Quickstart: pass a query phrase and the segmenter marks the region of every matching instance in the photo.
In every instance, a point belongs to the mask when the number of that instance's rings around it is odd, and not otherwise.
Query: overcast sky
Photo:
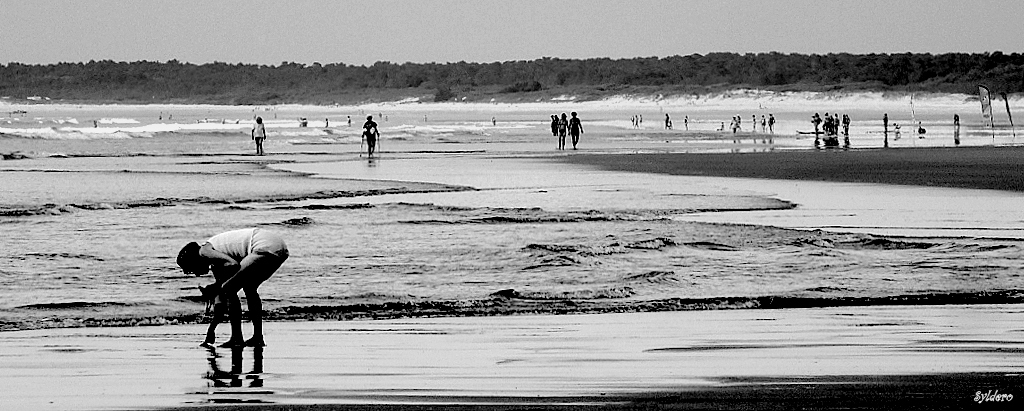
[[[275,64],[283,62],[368,65],[378,61],[405,62],[487,62],[544,58],[605,58],[658,57],[715,52],[849,53],[956,52],[1024,52],[1024,0],[847,0],[732,0],[593,0],[589,1],[451,0],[238,1],[114,0],[0,0],[0,62],[47,63],[98,60],[212,62]]]

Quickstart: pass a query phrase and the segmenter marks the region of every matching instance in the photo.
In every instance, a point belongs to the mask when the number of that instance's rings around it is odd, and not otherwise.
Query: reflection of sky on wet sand
[[[272,323],[267,328],[268,347],[262,351],[218,349],[211,353],[195,344],[203,326],[47,330],[1,333],[0,386],[5,387],[5,405],[12,409],[67,410],[163,407],[217,403],[233,404],[258,402],[294,404],[323,403],[500,403],[513,396],[520,401],[551,401],[544,397],[576,397],[585,402],[605,395],[718,386],[728,377],[783,377],[870,376],[883,385],[887,375],[988,372],[1020,373],[1024,368],[1014,355],[1024,339],[1017,330],[1018,309],[1011,306],[862,307],[779,310],[740,310],[630,314],[412,319],[375,321]]]
[[[1024,238],[1024,209],[1019,206],[1022,194],[1002,191],[871,184],[660,175],[603,171],[546,160],[492,158],[461,158],[455,162],[449,159],[402,159],[384,160],[371,169],[357,162],[289,164],[274,166],[283,169],[315,173],[326,177],[430,182],[477,187],[483,191],[435,194],[407,194],[387,198],[456,206],[539,207],[550,210],[629,209],[640,206],[651,209],[731,210],[749,208],[781,208],[777,210],[715,212],[675,216],[679,220],[753,224],[802,229],[824,228],[837,231],[906,236]],[[473,171],[466,173],[452,173],[455,164],[461,169]],[[796,210],[785,207],[786,203],[796,204]]]

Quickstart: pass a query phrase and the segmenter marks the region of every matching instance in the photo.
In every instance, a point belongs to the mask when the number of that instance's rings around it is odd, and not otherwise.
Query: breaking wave
[[[869,306],[987,304],[1024,304],[1024,290],[1012,290],[966,293],[931,293],[866,297],[796,297],[779,295],[743,297],[674,298],[650,300],[636,300],[630,287],[621,287],[596,290],[569,292],[528,292],[511,289],[496,291],[484,299],[470,300],[406,300],[342,304],[323,304],[291,305],[265,311],[264,319],[270,321],[303,321],[440,317],[462,317],[527,314],[585,314],[637,312],[809,308]],[[93,317],[49,317],[16,322],[0,320],[0,331],[62,327],[108,327],[205,323],[209,320],[202,314],[97,318]],[[72,302],[68,303],[35,304],[18,308],[33,310],[60,310],[120,306],[125,303],[105,302]],[[367,300],[373,300],[375,296],[368,296]],[[199,312],[199,302],[194,311]]]

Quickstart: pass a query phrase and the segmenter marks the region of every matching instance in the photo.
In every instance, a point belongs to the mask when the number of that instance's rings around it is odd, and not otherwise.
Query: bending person
[[[262,323],[263,308],[257,288],[278,270],[289,255],[286,244],[279,236],[259,228],[249,228],[225,232],[211,237],[201,246],[195,242],[188,243],[178,254],[177,263],[186,274],[204,275],[212,270],[216,282],[205,288],[200,287],[207,301],[213,301],[214,315],[202,346],[212,346],[216,339],[216,327],[221,322],[226,309],[230,319],[232,337],[220,347],[264,346]],[[253,337],[247,341],[242,338],[240,301],[238,295],[239,290],[244,291],[253,327]]]

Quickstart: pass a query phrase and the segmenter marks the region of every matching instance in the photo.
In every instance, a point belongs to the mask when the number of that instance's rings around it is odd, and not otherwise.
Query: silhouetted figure
[[[565,140],[568,130],[568,126],[569,124],[567,116],[565,113],[561,113],[561,117],[558,121],[557,127],[559,143],[559,149],[564,151],[565,147]]]
[[[959,114],[954,114],[954,141],[957,147],[960,143],[960,119],[958,115]]]
[[[576,112],[571,113],[571,118],[568,123],[569,133],[571,137],[574,151],[576,149],[580,138],[580,134],[583,133],[583,128],[580,120],[577,116]]]
[[[363,126],[363,137],[367,143],[368,157],[372,157],[376,147],[377,140],[379,137],[378,125],[373,120],[372,114],[366,118],[367,119]]]

